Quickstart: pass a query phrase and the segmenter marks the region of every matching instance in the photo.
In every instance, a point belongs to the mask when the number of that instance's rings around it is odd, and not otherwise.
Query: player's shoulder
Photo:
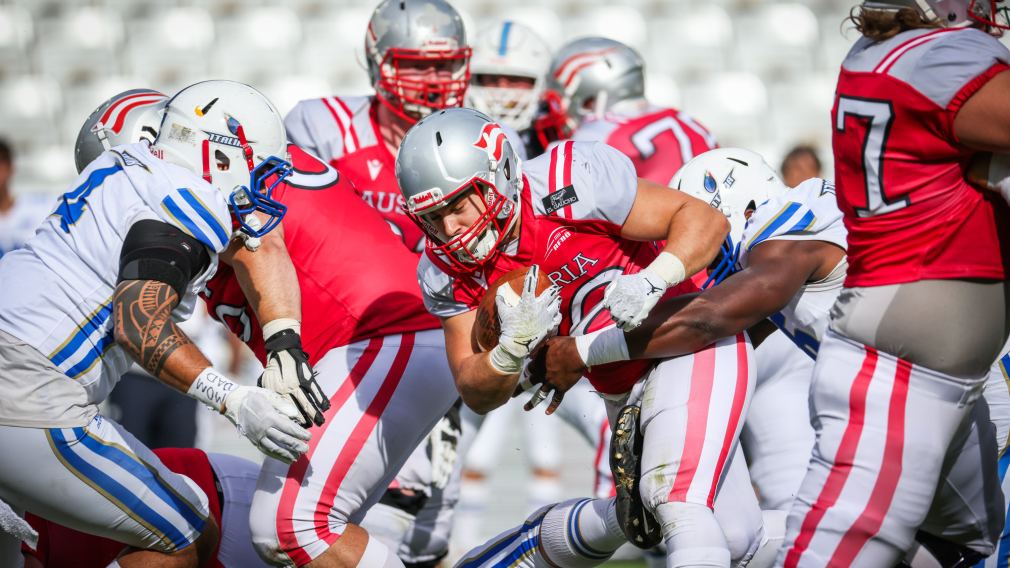
[[[958,93],[978,77],[997,64],[1010,64],[1010,51],[992,35],[975,28],[911,29],[885,41],[875,42],[862,38],[856,43],[843,63],[843,68],[850,71],[890,76],[909,85],[942,108],[946,108]]]
[[[743,234],[743,246],[748,250],[760,243],[772,239],[800,239],[821,233],[841,231],[841,237],[844,241],[844,227],[842,223],[842,214],[837,205],[834,185],[831,181],[819,178],[812,178],[759,205],[749,219]]]
[[[637,187],[637,175],[629,158],[614,148],[601,142],[584,142],[569,140],[553,144],[544,154],[529,161],[525,171],[529,181],[530,197],[536,216],[561,216],[569,219],[604,220],[619,224],[626,218]]]

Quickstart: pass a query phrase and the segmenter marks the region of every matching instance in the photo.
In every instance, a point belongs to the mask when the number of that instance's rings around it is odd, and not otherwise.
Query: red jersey
[[[595,141],[604,142],[620,151],[631,159],[638,176],[663,185],[669,185],[677,172],[684,164],[695,156],[717,147],[714,136],[694,119],[679,110],[648,105],[644,108],[633,103],[623,103],[617,105],[601,119],[588,118],[571,137],[576,141]]]
[[[1010,209],[998,195],[973,188],[965,179],[966,167],[974,151],[959,144],[953,131],[954,118],[964,102],[995,75],[1009,69],[1010,53],[995,38],[975,28],[911,30],[879,43],[860,38],[843,62],[837,86],[832,118],[837,199],[848,231],[848,271],[845,286],[876,286],[930,279],[1006,279],[1010,250],[1002,250],[1000,242],[1010,242]]]
[[[38,548],[33,551],[24,546],[21,550],[37,558],[45,567],[104,568],[112,562],[125,547],[123,543],[74,530],[59,524],[48,521],[29,513],[25,518],[39,534]],[[200,450],[189,448],[169,448],[152,450],[169,470],[184,475],[194,481],[208,497],[210,511],[218,525],[222,527],[222,507],[215,482],[215,474],[207,454]],[[218,558],[218,549],[206,566],[213,568],[222,568],[223,564]]]
[[[601,306],[605,286],[620,274],[638,272],[654,260],[659,251],[653,243],[632,241],[620,236],[621,228],[631,210],[637,191],[637,177],[629,159],[605,144],[566,141],[524,165],[524,185],[521,195],[520,236],[506,250],[475,273],[461,272],[441,258],[430,253],[423,255],[417,270],[428,310],[441,317],[450,317],[476,309],[489,284],[514,268],[537,264],[561,290],[561,335],[579,335],[613,325],[609,312]],[[587,378],[599,392],[611,394],[625,393],[651,368],[652,360],[632,360],[593,367]],[[688,281],[670,291],[671,295],[696,291],[697,287]]]
[[[285,244],[298,276],[301,293],[303,318],[301,332],[303,345],[313,365],[331,349],[374,337],[439,328],[439,321],[425,311],[416,280],[417,256],[404,248],[379,215],[356,195],[344,178],[331,167],[293,144],[288,147],[295,173],[272,195],[289,208],[282,222]],[[237,336],[247,343],[263,362],[265,354],[261,329],[230,267],[222,264],[203,292],[210,314],[227,325]]]
[[[300,101],[285,119],[287,133],[291,142],[329,162],[350,182],[363,200],[377,210],[410,250],[420,252],[424,250],[424,233],[405,214],[403,208],[404,201],[395,176],[395,156],[388,150],[379,133],[376,117],[377,102],[374,97],[333,97]]]

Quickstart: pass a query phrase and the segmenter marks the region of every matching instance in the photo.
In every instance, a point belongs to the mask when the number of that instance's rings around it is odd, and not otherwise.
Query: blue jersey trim
[[[88,480],[104,493],[113,498],[116,505],[125,508],[125,512],[144,521],[161,534],[176,551],[191,543],[173,524],[145,504],[142,499],[135,495],[105,472],[90,464],[82,457],[73,452],[61,429],[48,429],[54,444],[54,448],[69,467],[78,475]],[[83,428],[73,428],[73,432],[78,441],[87,435]]]
[[[180,188],[179,191],[183,198],[211,228],[220,241],[222,248],[226,245],[229,240],[229,235],[225,230],[221,223],[196,195],[186,188]]]
[[[184,227],[181,227],[191,235],[215,251],[219,248],[195,223],[190,217],[186,215],[171,197],[167,196],[162,200],[162,204],[166,211],[178,222]]]

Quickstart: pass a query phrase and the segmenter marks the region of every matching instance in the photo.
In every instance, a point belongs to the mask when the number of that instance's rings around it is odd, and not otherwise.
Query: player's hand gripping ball
[[[497,290],[507,282],[516,295],[522,295],[525,280],[529,267],[515,269],[503,275],[492,284],[488,288],[481,300],[476,311],[476,320],[472,328],[471,338],[473,347],[476,352],[487,352],[498,345],[501,332],[501,327],[496,302]],[[553,285],[543,272],[538,270],[535,293],[538,296]]]

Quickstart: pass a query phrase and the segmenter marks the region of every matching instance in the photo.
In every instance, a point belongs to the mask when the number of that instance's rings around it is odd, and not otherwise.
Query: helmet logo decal
[[[616,51],[615,47],[610,47],[604,49],[579,53],[572,56],[560,64],[554,73],[554,77],[567,88],[583,69],[590,67],[602,61],[604,61],[607,55]]]
[[[210,142],[238,148],[242,148],[242,144],[238,138],[218,133],[208,131],[204,131]]]
[[[734,170],[732,169],[723,181],[723,185],[727,188],[731,188],[735,183],[735,179],[733,175]]]
[[[216,97],[208,103],[203,107],[196,107],[194,111],[197,116],[201,117],[205,116],[216,103],[219,99],[219,97]]]
[[[704,177],[704,189],[709,193],[715,193],[718,189],[717,183],[713,175],[707,170]]]
[[[478,139],[474,144],[474,146],[485,150],[490,158],[496,162],[501,161],[504,144],[507,139],[505,134],[496,123],[487,123],[482,129]]]

